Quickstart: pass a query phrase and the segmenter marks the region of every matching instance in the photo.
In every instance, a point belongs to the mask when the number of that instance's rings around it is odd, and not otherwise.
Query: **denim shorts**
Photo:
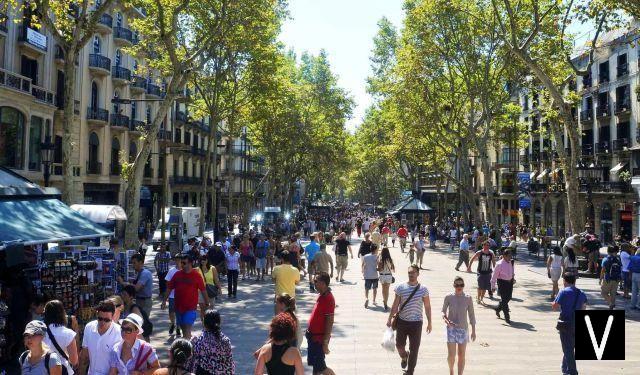
[[[190,310],[181,313],[177,311],[176,312],[176,321],[178,325],[183,325],[192,326],[194,323],[196,319],[197,315],[195,310]]]
[[[365,288],[366,290],[373,289],[377,289],[378,287],[378,279],[365,279]]]
[[[308,346],[307,355],[307,364],[313,368],[313,373],[319,373],[327,369],[327,366],[325,360],[325,354],[323,350],[323,346],[322,342],[316,341],[317,337],[314,337],[311,333],[307,331],[305,335],[307,339]]]

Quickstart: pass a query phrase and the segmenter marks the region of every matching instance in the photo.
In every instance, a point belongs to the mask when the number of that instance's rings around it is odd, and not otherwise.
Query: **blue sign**
[[[523,209],[524,208],[531,208],[531,200],[530,185],[531,181],[529,172],[520,172],[517,176],[518,186],[518,190],[519,208]]]

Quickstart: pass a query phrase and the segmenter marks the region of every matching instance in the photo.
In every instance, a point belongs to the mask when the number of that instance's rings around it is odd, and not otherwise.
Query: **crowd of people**
[[[96,319],[86,324],[81,336],[74,317],[67,316],[60,300],[43,301],[43,310],[24,329],[24,344],[27,349],[19,358],[22,374],[95,374],[102,375],[133,374],[236,374],[231,341],[222,331],[222,318],[214,305],[224,297],[225,282],[227,299],[238,299],[238,282],[262,283],[270,279],[275,283],[274,316],[270,323],[267,341],[255,351],[255,374],[303,374],[305,370],[300,347],[305,338],[307,343],[307,362],[315,374],[334,375],[326,362],[333,329],[336,302],[330,288],[331,282],[344,283],[345,271],[354,257],[352,238],[362,239],[356,252],[364,281],[364,309],[379,303],[377,289],[381,285],[383,309],[388,313],[387,326],[395,330],[395,345],[405,374],[413,374],[416,368],[422,331],[432,332],[433,323],[429,289],[417,280],[424,264],[428,264],[427,251],[436,247],[436,241],[448,242],[450,250],[458,252],[456,271],[464,264],[468,273],[476,263],[477,291],[475,304],[486,307],[485,298],[494,299],[494,292],[501,298],[494,312],[509,325],[511,321],[510,303],[515,282],[518,241],[530,242],[527,231],[510,224],[498,229],[488,225],[470,227],[451,219],[424,224],[408,225],[391,217],[380,217],[347,210],[317,223],[311,218],[301,223],[301,233],[273,230],[258,231],[250,229],[235,235],[226,235],[216,244],[206,237],[189,239],[180,253],[173,254],[160,245],[153,259],[162,309],[169,309],[169,335],[175,335],[166,359],[159,358],[149,340],[155,327],[150,318],[153,307],[153,273],[145,267],[146,246],[130,259],[137,275],[133,280],[118,279],[122,292],[99,303],[96,308]],[[559,332],[563,354],[562,374],[576,374],[573,334],[573,310],[585,308],[587,297],[574,285],[579,277],[577,255],[588,258],[589,272],[598,272],[602,287],[602,294],[611,309],[615,308],[616,294],[621,283],[632,308],[637,308],[640,289],[640,251],[631,243],[623,242],[609,247],[605,258],[591,257],[593,234],[588,230],[583,234],[572,236],[554,246],[546,262],[547,275],[551,281],[552,308],[561,310],[559,319],[567,323]],[[447,335],[447,362],[451,374],[464,372],[466,344],[477,337],[473,297],[465,292],[465,280],[457,275],[453,280],[451,293],[445,296],[441,312]],[[308,291],[317,295],[306,329],[296,315],[296,293],[300,283],[308,281]],[[408,257],[407,281],[396,283],[398,256]],[[192,328],[199,318],[204,328],[200,334],[193,335]],[[303,247],[302,239],[306,234],[310,242]],[[400,251],[392,254],[397,242]],[[390,301],[390,288],[396,282]],[[561,278],[565,287],[558,286]]]

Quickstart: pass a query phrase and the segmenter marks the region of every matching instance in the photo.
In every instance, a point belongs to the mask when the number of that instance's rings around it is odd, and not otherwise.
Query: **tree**
[[[64,104],[62,124],[63,131],[62,140],[62,161],[63,179],[62,200],[69,205],[75,202],[73,194],[75,190],[72,158],[75,152],[72,137],[76,130],[76,123],[74,113],[75,92],[77,67],[76,63],[82,50],[93,37],[95,33],[97,24],[104,13],[110,9],[117,2],[113,0],[104,0],[99,4],[93,0],[34,0],[21,4],[33,14],[31,24],[36,26],[43,25],[50,33],[63,54],[64,63],[63,67],[64,77],[64,86],[62,102]],[[5,4],[10,7],[17,5],[17,0],[13,0]],[[123,7],[128,5],[128,0],[118,0]]]

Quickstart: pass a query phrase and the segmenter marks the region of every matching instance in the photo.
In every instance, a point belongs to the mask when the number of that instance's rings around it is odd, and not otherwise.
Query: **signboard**
[[[47,37],[44,35],[30,28],[27,28],[26,38],[29,43],[42,49],[47,49]]]
[[[530,177],[530,172],[519,172],[517,176],[518,186],[518,193],[519,207],[520,209],[527,208],[531,208],[531,201],[530,186],[531,182]]]
[[[403,191],[402,194],[403,197],[411,197],[413,196],[413,192],[410,190],[406,190],[408,191]]]

